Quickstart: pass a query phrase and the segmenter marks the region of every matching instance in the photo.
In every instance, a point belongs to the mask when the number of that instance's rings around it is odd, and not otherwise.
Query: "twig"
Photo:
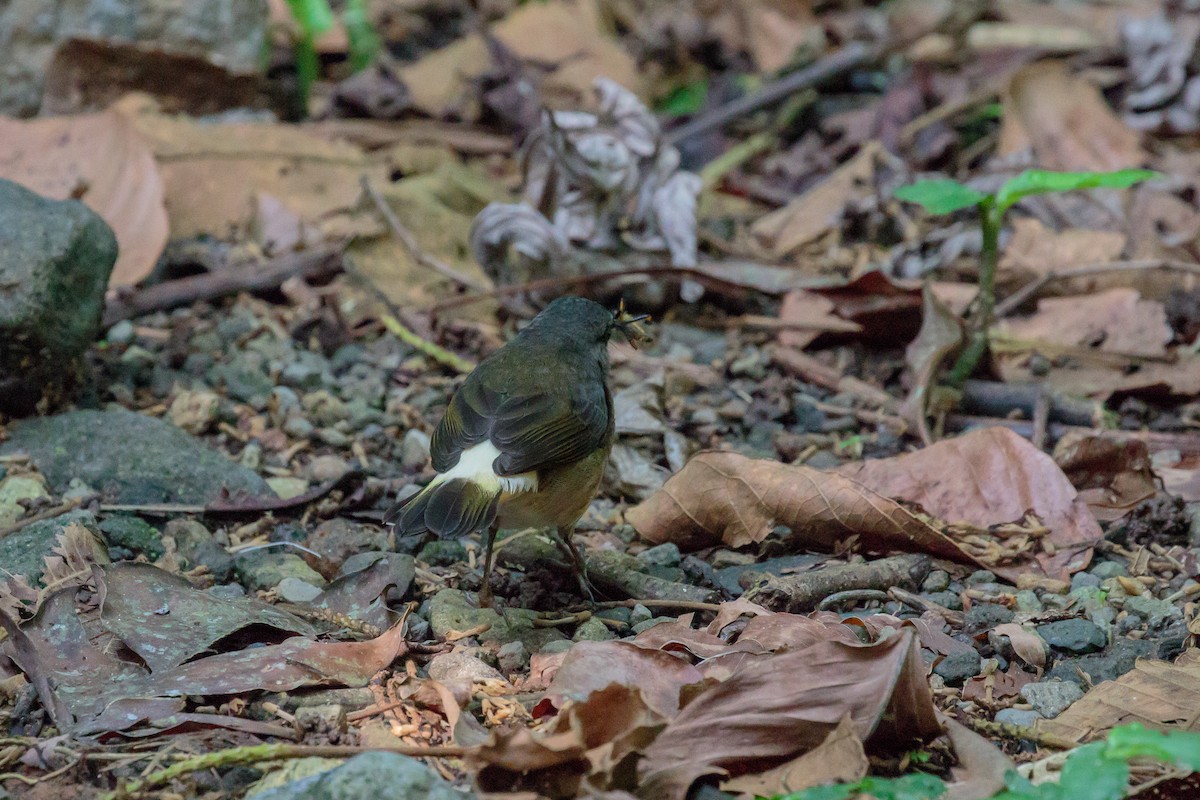
[[[952,625],[962,625],[964,618],[963,612],[953,610],[899,587],[889,587],[888,592],[890,597],[921,612],[931,611],[941,616],[948,623]]]
[[[1049,283],[1056,281],[1122,271],[1166,270],[1200,274],[1200,264],[1190,262],[1161,259],[1118,261],[1086,265],[1047,273],[1031,281],[995,305],[995,318],[999,319],[1013,312]]]
[[[817,610],[823,611],[850,602],[864,602],[871,601],[886,602],[891,599],[887,591],[875,589],[851,589],[833,593],[822,599],[817,606]]]
[[[694,601],[678,600],[646,599],[630,599],[618,601],[604,601],[589,605],[598,610],[618,608],[633,608],[640,605],[650,608],[668,608],[689,611],[705,611],[718,612],[722,609],[720,604]]]
[[[460,373],[467,373],[474,369],[474,363],[445,349],[434,343],[422,338],[408,328],[393,315],[385,313],[380,315],[380,320],[387,330],[403,342],[436,361]]]
[[[984,380],[968,380],[963,385],[961,407],[967,412],[988,416],[1007,417],[1016,409],[1029,417],[1033,416],[1040,397],[1044,395],[1049,402],[1049,421],[1088,426],[1099,424],[1103,418],[1104,404],[1052,390],[1042,384],[1033,383],[1023,384],[1004,383]]]
[[[118,790],[104,795],[104,800],[114,800],[161,786],[190,773],[210,769],[280,760],[315,757],[330,758],[348,758],[370,751],[390,752],[420,758],[461,757],[472,752],[472,748],[451,745],[428,746],[397,745],[365,747],[341,745],[264,744],[231,748],[203,754],[179,762],[140,779],[128,781]]]
[[[0,540],[34,523],[58,517],[79,507],[82,503],[82,499],[75,499],[42,511],[4,527],[0,527]]]
[[[969,726],[979,732],[1015,740],[1026,740],[1038,745],[1063,750],[1068,750],[1076,748],[1079,744],[1064,737],[1039,730],[1032,726],[1028,726],[984,720],[968,716],[967,721]]]
[[[755,92],[718,107],[667,133],[664,138],[667,144],[676,145],[685,140],[722,127],[731,122],[742,118],[760,109],[776,103],[799,91],[810,88],[842,73],[851,70],[877,58],[882,51],[859,42],[853,42],[808,66],[770,82]]]
[[[552,628],[563,627],[580,624],[592,618],[591,611],[585,610],[580,612],[556,619],[533,618],[532,623],[533,627],[538,628]]]
[[[433,255],[426,252],[421,248],[412,232],[405,227],[385,199],[374,187],[367,176],[363,175],[360,180],[362,188],[381,214],[394,235],[415,262],[438,273],[461,286],[485,292],[489,287],[485,284],[461,272]]]
[[[243,268],[217,271],[160,283],[125,295],[118,294],[107,303],[102,323],[106,327],[126,319],[245,291],[252,292],[276,288],[289,278],[298,276],[311,277],[332,273],[340,269],[340,246],[331,246],[285,255],[261,265],[247,265]]]
[[[770,353],[772,361],[783,370],[801,379],[828,389],[851,394],[888,411],[896,411],[899,407],[899,401],[886,392],[860,379],[842,375],[838,370],[824,364],[817,359],[794,348],[776,346]]]

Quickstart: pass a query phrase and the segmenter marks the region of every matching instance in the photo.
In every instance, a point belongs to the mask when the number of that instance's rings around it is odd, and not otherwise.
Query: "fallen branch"
[[[300,277],[310,278],[332,274],[341,268],[341,247],[332,245],[286,255],[259,265],[248,265],[169,281],[124,294],[119,291],[106,304],[102,324],[106,328],[120,321],[155,312],[238,293],[263,291],[277,288],[289,278]]]
[[[932,558],[923,554],[905,554],[863,563],[830,566],[808,572],[783,576],[763,574],[761,582],[746,592],[744,598],[772,610],[796,613],[812,611],[825,599],[836,594],[853,590],[871,589],[885,592],[894,587],[916,589],[932,567]]]
[[[1047,273],[1027,283],[996,305],[994,317],[998,319],[1010,314],[1030,299],[1039,291],[1052,282],[1074,278],[1092,276],[1111,272],[1130,271],[1163,270],[1200,274],[1200,264],[1191,262],[1162,259],[1118,261],[1086,265]]]
[[[79,507],[82,502],[79,498],[44,510],[28,517],[17,521],[7,526],[0,527],[0,540],[34,523],[58,517]]]
[[[383,217],[393,234],[415,262],[434,271],[461,286],[485,292],[489,288],[486,284],[463,273],[436,257],[426,252],[421,248],[414,235],[403,224],[384,198],[373,186],[366,175],[359,180],[364,191]]]
[[[230,748],[207,753],[180,761],[168,767],[149,774],[144,778],[127,781],[118,790],[104,795],[104,800],[116,800],[165,785],[173,780],[198,771],[279,760],[316,757],[321,758],[348,758],[370,751],[390,752],[417,758],[461,757],[473,751],[473,748],[454,746],[421,746],[401,745],[366,747],[347,745],[320,745],[265,744]]]
[[[778,346],[770,350],[770,356],[773,363],[792,376],[836,392],[845,392],[890,412],[899,410],[900,402],[885,391],[857,378],[843,375],[838,371],[815,358],[794,348]]]
[[[1006,417],[1014,410],[1018,410],[1028,417],[1032,417],[1040,397],[1045,396],[1049,403],[1049,420],[1074,425],[1090,426],[1099,424],[1103,418],[1104,405],[1096,401],[1064,394],[1042,384],[1031,384],[1006,383],[980,380],[967,380],[963,386],[962,406],[964,410],[985,416]]]
[[[802,90],[811,88],[821,83],[876,59],[881,54],[880,50],[859,42],[852,42],[804,68],[769,82],[757,91],[720,106],[665,134],[665,144],[676,145],[688,139],[723,127],[731,122],[741,119],[758,110],[777,103]]]
[[[613,592],[633,597],[642,597],[660,601],[711,603],[717,596],[714,591],[691,585],[675,582],[637,571],[641,565],[632,555],[610,551],[600,551],[585,557],[588,578],[604,591]]]

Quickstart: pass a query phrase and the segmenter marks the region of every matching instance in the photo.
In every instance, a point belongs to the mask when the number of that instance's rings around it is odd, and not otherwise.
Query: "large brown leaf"
[[[133,124],[119,112],[108,112],[22,121],[0,118],[0,176],[54,199],[78,198],[105,220],[113,230],[119,244],[119,255],[110,278],[110,286],[135,285],[150,273],[169,238],[163,183],[153,154]]]
[[[682,798],[696,778],[708,774],[744,773],[771,766],[820,745],[847,714],[860,741],[877,741],[900,747],[940,734],[915,634],[903,631],[872,646],[825,640],[805,648],[751,660],[727,680],[696,695],[650,745],[640,768],[643,796]]]
[[[1030,571],[1061,579],[1086,566],[1091,556],[1091,546],[1102,537],[1099,525],[1072,485],[1052,459],[1024,439],[1005,428],[996,427],[975,431],[909,454],[845,465],[838,471],[882,495],[918,504],[928,513],[951,524],[964,523],[984,529],[1015,522],[1031,511],[1049,531],[1043,540],[1035,538],[1033,547],[1008,563],[993,563],[989,568],[1011,579]]]
[[[998,428],[966,435],[912,454],[854,464],[833,473],[713,451],[696,456],[656,494],[627,512],[627,519],[643,537],[655,542],[673,541],[686,550],[721,544],[736,547],[760,541],[778,524],[787,525],[813,546],[830,549],[850,536],[858,536],[868,548],[918,551],[960,561],[972,561],[1011,577],[1031,570],[1059,578],[1085,566],[1090,555],[1090,545],[1100,537],[1100,528],[1052,460],[1009,431]],[[1019,522],[1031,510],[1049,530],[1050,549],[1042,549],[1039,538],[1016,529],[987,529]],[[903,503],[919,505],[929,517]]]

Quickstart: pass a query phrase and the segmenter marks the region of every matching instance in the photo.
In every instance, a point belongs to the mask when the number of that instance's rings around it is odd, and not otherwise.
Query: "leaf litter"
[[[233,741],[452,751],[428,760],[458,784],[552,797],[678,797],[713,789],[762,797],[922,769],[949,780],[950,797],[991,797],[1004,772],[1047,747],[1084,741],[1129,720],[1185,728],[1197,554],[1189,538],[1199,461],[1191,18],[1120,17],[1112,8],[1003,2],[985,19],[922,2],[900,10],[815,8],[803,4],[494,4],[465,15],[443,3],[370,10],[388,46],[369,70],[353,75],[350,28],[340,23],[319,44],[319,78],[302,125],[258,113],[179,114],[180,94],[120,99],[109,111],[0,125],[21,145],[3,172],[57,196],[80,195],[117,229],[122,256],[112,287],[123,296],[182,290],[178,274],[232,286],[113,329],[91,354],[100,399],[174,421],[287,492],[288,500],[219,499],[201,511],[98,504],[84,485],[53,487],[72,496],[25,497],[17,479],[41,465],[0,459],[1,548],[79,504],[88,525],[69,525],[35,561],[0,572],[0,718],[13,733],[45,734],[19,763],[0,749],[0,766],[60,787],[64,754],[97,742],[130,758],[122,781],[153,758],[126,747],[226,748]],[[474,613],[479,551],[388,542],[376,513],[396,493],[429,479],[426,438],[457,378],[438,365],[487,357],[545,297],[616,292],[665,320],[650,351],[613,350],[618,442],[599,498],[580,524],[584,555],[619,607],[581,607],[544,540],[522,533],[503,540],[498,608]],[[1001,297],[1021,290],[991,333],[991,357],[968,390],[1012,403],[982,420],[953,409],[939,367],[961,345],[963,315],[977,302],[978,232],[965,220],[910,217],[892,193],[921,171],[967,179],[981,193],[1027,166],[1074,170],[1149,166],[1168,176],[1132,191],[1025,198],[1005,220]],[[509,203],[533,172],[580,167],[581,138],[610,135],[622,140],[643,182],[600,197],[613,173],[558,185],[506,219],[507,229],[476,221],[488,203]],[[855,45],[906,29],[886,75],[855,61],[833,83],[806,84],[779,110],[713,123],[725,100],[829,64]],[[137,56],[115,44],[62,48],[52,102],[120,97],[120,72],[101,93],[81,74],[88,57],[106,64]],[[290,258],[328,247],[342,262],[270,285],[237,282]],[[569,143],[543,162],[519,145],[546,118]],[[272,77],[205,72],[215,91],[204,102],[225,103],[252,82]],[[1088,427],[1060,414],[1062,389],[1101,399]],[[1085,695],[1061,713],[1038,692],[1081,679]],[[668,191],[672,177],[705,175],[700,191]],[[1117,60],[1063,56],[1105,42]],[[127,515],[149,520],[152,544],[138,543]],[[483,269],[490,257],[510,258],[510,270]],[[97,153],[73,153],[81,130]]]

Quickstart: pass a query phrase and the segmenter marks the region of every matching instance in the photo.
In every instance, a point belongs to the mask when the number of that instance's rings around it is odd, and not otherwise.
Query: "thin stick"
[[[8,525],[0,528],[0,540],[34,523],[58,517],[79,507],[82,501],[78,498],[50,508]]]
[[[245,291],[250,292],[276,288],[290,277],[313,277],[334,272],[340,268],[340,246],[326,246],[307,251],[285,255],[260,265],[248,265],[243,269],[222,270],[165,282],[125,295],[118,294],[107,302],[102,323],[105,328],[123,320],[204,300],[209,300]]]
[[[1048,284],[1056,281],[1122,271],[1168,270],[1196,274],[1200,274],[1200,264],[1190,262],[1160,259],[1119,261],[1091,264],[1047,273],[1026,284],[995,306],[995,318],[1001,318],[1011,313]]]
[[[720,604],[695,601],[647,599],[630,599],[618,601],[604,601],[590,605],[596,609],[608,609],[626,607],[631,608],[640,605],[650,608],[668,608],[684,610],[720,612],[721,608]]]
[[[733,121],[740,119],[762,108],[778,103],[794,93],[807,89],[877,58],[881,51],[860,42],[852,42],[831,54],[820,59],[809,66],[770,82],[757,91],[720,106],[669,132],[664,137],[667,144],[676,145],[685,140],[722,127]]]
[[[380,320],[385,327],[399,339],[430,358],[461,373],[467,373],[474,369],[476,365],[472,362],[447,350],[432,342],[422,338],[409,329],[394,316],[385,313],[380,315]]]
[[[1064,737],[1041,731],[1034,727],[1014,724],[997,722],[968,717],[967,724],[976,731],[1015,740],[1025,740],[1030,741],[1038,745],[1063,750],[1069,750],[1077,747],[1078,743]]]
[[[360,180],[363,189],[385,220],[393,234],[415,262],[440,274],[461,286],[485,292],[489,287],[485,284],[463,273],[436,257],[422,250],[415,237],[403,224],[382,196],[373,186],[367,176],[363,175]]]
[[[209,769],[279,760],[314,757],[331,758],[348,758],[370,751],[390,752],[420,758],[463,757],[473,749],[457,746],[423,746],[401,745],[366,747],[339,745],[264,744],[231,748],[208,753],[184,760],[149,775],[143,779],[127,781],[121,789],[103,796],[105,800],[112,800],[165,785],[175,779],[191,773]]]

